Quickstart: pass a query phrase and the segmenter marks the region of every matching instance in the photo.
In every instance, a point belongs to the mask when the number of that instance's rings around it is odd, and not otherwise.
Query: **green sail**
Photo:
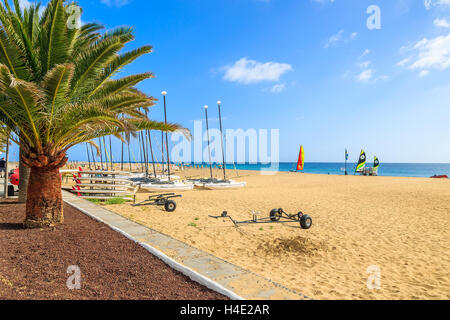
[[[361,150],[361,152],[358,163],[356,168],[356,172],[360,172],[364,169],[366,162],[366,155],[364,151],[365,150]]]
[[[379,165],[380,165],[379,159],[375,156],[374,161],[373,173],[376,174],[378,174]]]

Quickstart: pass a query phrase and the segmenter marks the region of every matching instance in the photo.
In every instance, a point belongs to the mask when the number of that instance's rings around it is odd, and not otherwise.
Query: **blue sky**
[[[192,0],[80,0],[83,11],[82,22],[97,21],[109,28],[122,25],[135,26],[136,39],[128,48],[149,44],[154,45],[154,52],[128,66],[123,74],[151,71],[157,76],[140,85],[140,89],[160,99],[150,113],[153,118],[162,120],[161,90],[167,90],[168,119],[193,129],[193,121],[204,118],[203,104],[211,105],[210,117],[217,118],[215,103],[219,98],[223,103],[224,127],[229,128],[280,129],[280,161],[295,161],[300,143],[305,147],[306,161],[343,161],[344,147],[349,149],[351,159],[356,161],[362,147],[371,159],[375,153],[383,162],[450,162],[450,0]],[[368,30],[367,25],[369,5],[378,5],[381,13],[381,29]],[[83,147],[76,147],[70,153],[71,159],[85,159]],[[113,156],[119,159],[120,149],[118,143]],[[219,124],[213,119],[211,128]]]

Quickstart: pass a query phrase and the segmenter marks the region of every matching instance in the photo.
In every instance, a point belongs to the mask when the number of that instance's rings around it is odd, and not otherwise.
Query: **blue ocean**
[[[450,163],[443,164],[429,163],[381,163],[379,168],[378,175],[383,176],[414,177],[429,177],[435,175],[446,175],[450,176]],[[332,163],[306,162],[303,173],[320,174],[343,175],[345,174],[345,163]],[[258,170],[280,171],[287,172],[296,168],[296,163],[279,163],[277,168],[277,165],[253,164],[227,164],[225,168],[232,170],[235,168],[238,170]],[[356,163],[347,163],[347,171],[349,175],[354,173],[356,167]],[[209,166],[205,162],[202,166]]]

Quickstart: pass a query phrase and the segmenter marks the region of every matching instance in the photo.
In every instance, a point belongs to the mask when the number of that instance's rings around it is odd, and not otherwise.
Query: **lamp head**
[[[221,105],[221,101],[220,100],[216,102],[218,103],[216,104]]]
[[[167,93],[166,91],[162,91],[161,93],[164,97]]]
[[[208,105],[205,105],[204,108],[207,109],[208,109]]]

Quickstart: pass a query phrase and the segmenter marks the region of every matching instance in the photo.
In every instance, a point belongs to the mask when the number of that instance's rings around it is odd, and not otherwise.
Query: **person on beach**
[[[4,172],[6,177],[6,163],[5,158],[1,158],[0,161],[0,177],[3,178],[4,176]]]

